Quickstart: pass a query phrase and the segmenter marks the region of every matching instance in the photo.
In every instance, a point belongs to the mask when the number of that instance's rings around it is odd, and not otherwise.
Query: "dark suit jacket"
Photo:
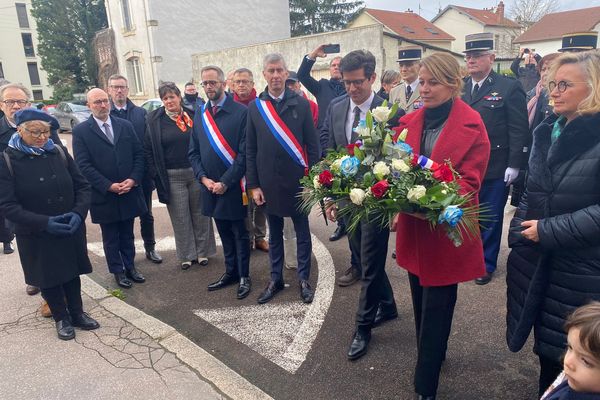
[[[138,139],[132,124],[125,120],[117,118],[111,118],[115,145],[109,141],[92,116],[88,120],[76,126],[73,130],[73,148],[75,160],[83,174],[92,186],[92,197],[90,210],[93,223],[111,223],[131,219],[147,212],[147,208],[139,184],[142,180],[144,173],[144,156],[142,146]],[[136,183],[129,193],[121,195],[107,191],[113,183],[121,182],[129,178],[133,179]]]
[[[322,137],[328,137],[327,148],[336,150],[339,146],[345,146],[349,144],[346,134],[346,123],[348,114],[350,107],[350,96],[344,95],[330,104],[327,112],[327,116],[321,132]],[[374,109],[382,104],[384,99],[376,94],[375,95],[369,109]],[[390,120],[390,127],[397,125],[398,118],[405,114],[404,110],[399,108],[395,117]],[[355,132],[352,132],[351,139],[351,143],[354,143],[358,138]]]
[[[300,214],[297,195],[301,190],[299,181],[305,174],[305,169],[291,157],[273,135],[259,112],[256,102],[250,102],[248,109],[247,128],[246,132],[247,184],[249,189],[261,188],[265,196],[267,213],[279,216],[295,216]],[[308,163],[309,168],[317,162],[320,155],[318,139],[313,122],[310,107],[308,101],[294,92],[286,89],[283,100],[279,105],[278,114],[285,123],[304,150]],[[266,90],[258,96],[260,100],[272,101]]]
[[[246,171],[245,136],[247,120],[247,108],[243,105],[235,102],[230,94],[226,99],[222,106],[214,117],[215,122],[224,138],[236,155],[233,165],[228,167],[215,151],[209,140],[203,125],[201,111],[195,114],[193,131],[190,142],[190,150],[188,156],[196,177],[200,183],[204,176],[216,182],[221,182],[227,185],[227,191],[220,196],[212,193],[201,183],[202,213],[215,219],[236,220],[244,219],[248,213],[242,202],[242,194],[240,182]]]
[[[504,172],[507,167],[522,169],[527,166],[527,158],[524,150],[528,142],[529,131],[525,98],[525,93],[519,81],[498,74],[492,71],[479,90],[477,95],[473,98],[471,94],[473,85],[471,78],[466,78],[462,99],[480,114],[486,128],[491,147],[490,157],[485,179],[499,179],[504,177]]]

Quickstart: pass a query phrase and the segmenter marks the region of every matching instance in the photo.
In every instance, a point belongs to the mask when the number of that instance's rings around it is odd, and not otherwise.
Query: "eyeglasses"
[[[221,83],[222,82],[218,81],[211,80],[209,81],[205,81],[201,82],[201,85],[204,87],[213,87]]]
[[[42,136],[46,137],[50,137],[51,133],[51,131],[50,130],[36,131],[32,131],[24,127],[22,127],[23,129],[29,133],[29,135],[35,138],[39,138]]]
[[[100,100],[93,101],[92,104],[99,106],[103,104],[109,104],[109,100],[107,99],[98,99]]]
[[[115,90],[124,90],[128,89],[128,86],[112,85],[110,87]]]
[[[368,78],[362,78],[364,79],[350,80],[343,80],[343,84],[347,87],[349,87],[353,84],[356,88],[357,87],[361,86],[364,82],[368,80]]]
[[[247,85],[251,83],[253,83],[253,81],[249,80],[234,80],[233,83],[237,85]]]
[[[2,101],[6,106],[11,107],[17,104],[22,107],[28,104],[30,102],[27,100],[5,100],[3,101]]]
[[[466,54],[464,58],[468,61],[468,60],[473,59],[478,59],[488,55],[490,55],[490,53],[475,53],[471,54]]]
[[[549,83],[548,81],[548,88],[549,92],[551,92],[556,88],[557,88],[559,93],[561,93],[565,92],[567,88],[575,86],[572,84],[577,83],[585,83],[587,84],[589,82],[575,82],[559,81],[558,83],[554,81],[550,81]]]

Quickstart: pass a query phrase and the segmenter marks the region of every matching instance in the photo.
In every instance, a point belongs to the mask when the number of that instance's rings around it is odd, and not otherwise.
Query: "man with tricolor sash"
[[[244,175],[246,167],[245,144],[245,133],[247,117],[247,108],[233,100],[233,96],[225,93],[225,82],[223,70],[216,66],[207,66],[201,69],[202,86],[209,100],[194,117],[193,134],[190,141],[189,159],[196,177],[201,184],[202,208],[203,215],[213,217],[222,242],[225,264],[225,273],[216,281],[208,285],[208,291],[217,290],[239,282],[236,299],[243,299],[250,293],[251,285],[249,274],[249,236],[245,223],[247,200]]]
[[[285,83],[288,76],[288,71],[284,58],[279,54],[269,54],[263,60],[263,75],[267,83],[266,89],[261,93],[256,101],[249,104],[246,136],[247,180],[248,188],[257,205],[266,204],[269,229],[269,255],[271,266],[271,278],[269,284],[257,299],[260,304],[270,301],[284,286],[282,271],[284,260],[283,230],[283,217],[291,217],[296,232],[298,268],[297,272],[302,302],[311,303],[315,294],[309,283],[312,248],[308,217],[299,210],[300,179],[308,173],[308,169],[320,158],[319,144],[309,104],[306,99],[286,88]]]

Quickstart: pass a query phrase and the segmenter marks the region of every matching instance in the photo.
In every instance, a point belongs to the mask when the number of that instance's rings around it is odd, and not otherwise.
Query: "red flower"
[[[353,143],[346,145],[346,150],[347,148],[348,153],[350,156],[354,156],[354,150],[356,147],[360,147],[357,145],[359,144]]]
[[[433,177],[438,180],[440,181],[447,182],[451,182],[455,179],[453,173],[451,169],[446,163],[441,163],[443,164],[438,164],[438,166],[433,172]]]
[[[389,187],[389,184],[387,180],[382,180],[374,184],[371,188],[371,192],[375,198],[379,198],[378,199],[383,197],[387,191]]]
[[[332,185],[333,177],[332,173],[328,170],[325,170],[319,174],[319,176],[318,180],[320,184],[326,187],[330,188]]]
[[[417,154],[413,153],[412,156],[411,162],[411,166],[415,167],[416,166],[418,165],[418,158],[419,156]]]

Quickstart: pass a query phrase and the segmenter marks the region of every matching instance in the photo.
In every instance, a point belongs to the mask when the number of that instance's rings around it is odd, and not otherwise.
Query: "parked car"
[[[91,114],[91,110],[87,106],[68,102],[60,102],[51,113],[59,122],[61,131],[70,131],[78,124],[88,119]]]
[[[141,106],[143,108],[148,112],[154,111],[156,109],[162,106],[163,104],[161,99],[159,98],[153,98],[155,99],[150,99],[144,102]]]

